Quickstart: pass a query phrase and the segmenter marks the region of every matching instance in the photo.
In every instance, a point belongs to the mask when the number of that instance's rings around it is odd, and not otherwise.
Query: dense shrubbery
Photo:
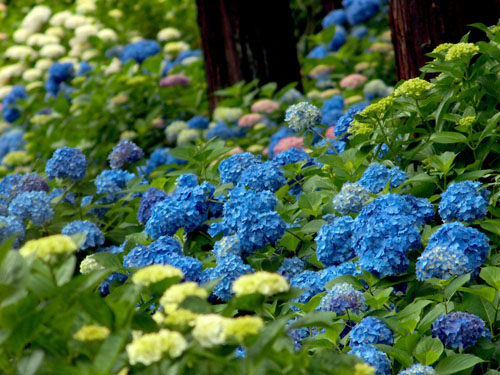
[[[219,92],[222,101],[209,119],[203,69],[194,20],[194,5],[191,1],[97,2],[79,0],[73,10],[78,14],[53,14],[69,8],[61,2],[51,8],[19,8],[17,4],[3,8],[5,26],[17,31],[0,42],[7,52],[0,62],[2,107],[0,215],[0,373],[5,374],[357,374],[498,374],[500,283],[498,180],[499,27],[480,26],[489,41],[438,46],[423,70],[434,78],[395,83],[383,0],[344,0],[345,9],[327,15],[321,32],[303,38],[314,45],[302,62],[306,95],[289,86],[277,92],[275,84],[241,83]],[[315,4],[295,2],[294,9]]]

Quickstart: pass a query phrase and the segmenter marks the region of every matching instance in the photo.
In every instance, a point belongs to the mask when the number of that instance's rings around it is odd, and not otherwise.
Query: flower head
[[[29,192],[24,192],[16,196],[10,203],[8,209],[9,215],[18,217],[25,220],[31,220],[34,225],[40,226],[53,219],[54,212],[50,205],[50,201],[47,194],[43,191],[31,191]]]
[[[451,46],[448,50],[445,56],[445,61],[450,61],[459,60],[463,58],[470,58],[474,55],[480,51],[479,47],[472,43],[458,43]]]
[[[366,344],[378,344],[393,345],[394,341],[392,332],[384,322],[377,318],[368,316],[364,318],[352,329],[350,339],[350,346],[353,347]]]
[[[181,333],[165,329],[161,329],[158,332],[148,333],[134,339],[131,343],[126,346],[126,349],[130,364],[133,365],[140,363],[147,366],[162,359],[163,354],[167,354],[172,358],[177,358],[186,350],[189,345]]]
[[[100,230],[93,222],[87,221],[75,220],[65,226],[62,230],[62,234],[70,236],[79,233],[83,233],[85,236],[85,242],[81,245],[81,249],[85,249],[95,247],[104,244],[105,239],[103,234]]]
[[[415,363],[410,367],[406,369],[399,372],[398,375],[435,375],[436,371],[430,366],[426,366],[420,363]]]
[[[184,273],[180,269],[167,265],[154,264],[154,265],[147,266],[135,272],[132,277],[132,282],[135,284],[147,286],[161,281],[168,278],[177,278],[181,279],[184,278]]]
[[[116,145],[108,156],[108,160],[110,161],[110,166],[114,169],[121,168],[127,163],[134,163],[140,159],[144,156],[143,150],[134,143],[128,140],[123,140]]]
[[[34,257],[45,261],[49,261],[61,254],[71,254],[77,251],[78,247],[70,237],[63,235],[54,235],[46,237],[28,241],[19,251],[24,258],[34,256]]]
[[[391,375],[391,362],[386,354],[378,349],[372,345],[365,344],[354,347],[349,353],[357,356],[371,366],[375,367],[376,371],[376,375]]]
[[[464,312],[453,312],[446,315],[442,315],[437,318],[432,325],[432,331],[433,337],[438,337],[446,347],[459,348],[464,348],[475,345],[475,344],[480,337],[492,338],[489,330],[485,328],[485,322],[476,315]]]
[[[225,325],[225,332],[227,336],[234,337],[237,341],[242,342],[246,337],[256,335],[264,327],[264,323],[261,317],[255,316],[242,316],[230,319],[229,319]]]
[[[340,192],[334,197],[332,202],[336,210],[343,215],[354,213],[359,213],[364,205],[369,201],[370,197],[368,190],[360,184],[347,182],[343,184]]]
[[[345,314],[348,309],[356,313],[366,310],[368,306],[366,304],[362,293],[356,290],[349,283],[342,283],[338,284],[335,284],[332,289],[328,290],[325,296],[321,300],[319,307],[319,309],[327,311],[333,311],[339,314]]]
[[[481,182],[465,181],[460,182],[454,182],[449,185],[446,191],[441,194],[441,201],[439,205],[439,214],[444,221],[450,221],[457,220],[469,223],[477,219],[482,220],[488,211],[487,209],[488,199],[490,192],[486,189],[481,187]]]
[[[209,348],[226,343],[228,334],[226,327],[230,319],[216,314],[198,315],[195,320],[195,325],[192,333],[194,338],[202,347]]]
[[[414,78],[404,82],[396,88],[394,92],[394,96],[398,97],[399,96],[404,96],[413,97],[417,99],[421,98],[427,92],[433,87],[433,84],[427,81],[423,80],[419,78]]]
[[[173,285],[168,288],[160,299],[160,304],[164,307],[165,311],[170,312],[177,310],[180,304],[188,297],[193,296],[205,299],[208,297],[208,293],[206,289],[202,288],[195,282],[184,282],[184,283]]]
[[[302,102],[291,106],[286,110],[285,122],[286,122],[290,125],[288,126],[296,131],[301,131],[313,127],[317,125],[321,122],[321,111],[315,106],[306,102]]]
[[[271,296],[276,294],[285,292],[289,290],[289,285],[284,277],[276,273],[272,273],[265,271],[259,271],[252,274],[240,276],[232,285],[232,291],[235,293],[237,297],[256,293],[266,296]]]

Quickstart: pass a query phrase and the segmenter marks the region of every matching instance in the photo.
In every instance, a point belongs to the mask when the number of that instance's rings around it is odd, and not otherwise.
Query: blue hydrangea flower
[[[48,160],[45,168],[45,172],[48,178],[51,180],[57,177],[62,179],[67,178],[75,181],[83,179],[86,173],[87,165],[87,160],[84,154],[78,148],[65,147],[57,148],[52,157]]]
[[[334,131],[334,135],[337,137],[343,136],[341,139],[347,141],[347,137],[351,135],[348,131],[351,126],[352,121],[354,120],[354,116],[362,111],[367,107],[369,103],[362,102],[356,104],[349,108],[349,110],[341,117],[339,119],[336,124]]]
[[[92,222],[88,221],[75,220],[65,226],[62,230],[62,234],[70,236],[79,233],[83,233],[85,236],[85,240],[81,247],[83,250],[88,248],[92,248],[104,244],[105,239],[103,234],[99,228]]]
[[[272,162],[279,166],[283,166],[289,164],[296,163],[304,160],[309,161],[311,160],[311,157],[301,148],[294,147],[287,150],[281,152],[273,157]]]
[[[332,25],[341,26],[345,25],[347,23],[347,19],[345,11],[342,9],[337,9],[332,11],[325,16],[322,21],[322,28],[326,28]]]
[[[261,164],[260,157],[254,155],[251,153],[247,152],[233,155],[227,159],[223,160],[219,165],[218,169],[220,177],[221,184],[232,183],[236,185],[240,178],[243,171],[250,167],[253,167]]]
[[[425,270],[436,274],[440,272],[441,267],[452,267],[450,271],[462,272],[464,266],[467,273],[476,271],[488,257],[490,249],[488,237],[474,228],[466,227],[461,223],[455,222],[453,223],[445,223],[436,231],[431,236],[421,258],[422,276],[425,276]],[[433,254],[431,250],[437,248],[446,249],[445,251],[450,253],[449,257],[440,257],[437,253]],[[431,265],[426,262],[433,256],[437,256],[443,265],[437,264]],[[453,253],[460,258],[459,262],[464,264],[462,265],[453,262]],[[442,276],[446,276],[446,271],[442,270]]]
[[[437,246],[439,247],[429,248],[427,247],[418,259],[416,265],[416,271],[417,279],[422,281],[428,278],[437,278],[447,280],[455,276],[460,276],[467,273],[476,271],[475,269],[471,270],[469,266],[467,258],[462,251],[455,249],[449,249]]]
[[[462,182],[454,182],[449,185],[446,191],[441,194],[441,201],[439,205],[439,214],[444,221],[450,221],[457,220],[471,223],[475,220],[481,220],[488,212],[487,207],[490,191],[484,188],[481,189],[481,182],[464,181]]]
[[[217,262],[220,262],[222,258],[229,256],[241,256],[242,251],[239,238],[235,234],[231,236],[226,236],[221,239],[214,244],[214,247],[211,253],[216,257]]]
[[[24,177],[20,174],[13,174],[3,177],[0,181],[0,216],[8,216],[8,202],[14,190],[19,183]]]
[[[24,238],[25,232],[25,228],[24,224],[18,217],[12,216],[0,216],[0,243],[2,243],[6,240],[13,236],[15,237],[14,247],[19,247],[21,243]]]
[[[403,197],[395,194],[388,194],[379,197],[364,207],[354,223],[352,238],[352,245],[363,269],[381,276],[398,275],[407,271],[409,264],[407,253],[412,249],[420,248],[421,241],[417,219]]]
[[[23,140],[24,134],[21,130],[17,129],[6,131],[0,137],[0,159],[2,160],[9,152],[16,151],[24,149],[25,141]]]
[[[426,366],[420,363],[415,363],[410,367],[406,369],[399,372],[398,375],[435,375],[436,371],[430,366]]]
[[[230,127],[222,121],[218,121],[214,127],[210,127],[207,132],[206,138],[209,139],[216,138],[224,140],[241,137],[245,134],[245,129],[238,127]]]
[[[184,280],[189,281],[194,281],[199,282],[201,278],[202,266],[202,262],[195,258],[188,256],[172,256],[167,259],[166,264],[176,267],[182,270],[184,274]]]
[[[464,312],[452,312],[448,314],[439,316],[432,324],[432,335],[439,338],[445,347],[459,348],[460,349],[475,345],[475,344],[479,338],[484,337],[491,339],[491,333],[485,326],[485,322],[476,315]]]
[[[31,173],[33,174],[28,174],[22,177],[22,178],[15,187],[13,192],[11,196],[14,197],[24,192],[37,191],[49,192],[50,188],[46,180],[42,177],[35,173]]]
[[[326,224],[321,227],[315,240],[317,245],[316,254],[318,260],[326,266],[338,265],[347,261],[355,257],[354,251],[352,250],[351,239],[354,221],[350,216],[337,218],[332,224]]]
[[[65,192],[66,190],[62,188],[54,188],[49,194],[49,199],[51,203],[54,198],[62,196]],[[74,193],[68,192],[67,192],[62,201],[62,202],[72,204],[70,205],[75,205],[76,203],[76,197]]]
[[[148,246],[139,245],[132,249],[128,254],[124,256],[123,265],[126,268],[140,268],[154,264],[168,264],[169,259],[171,258],[184,256],[180,244],[175,238],[168,236],[162,236]]]
[[[376,375],[391,375],[391,362],[388,357],[387,354],[381,351],[372,345],[360,345],[353,348],[348,354],[356,355],[368,364],[376,369]]]
[[[369,316],[364,318],[352,329],[350,339],[350,346],[353,347],[368,344],[378,344],[393,345],[394,341],[392,332],[386,324],[381,320],[377,318]]]
[[[192,174],[188,173],[190,174],[184,174],[180,176],[176,179],[176,184],[177,184],[176,188],[176,192],[180,192],[183,189],[188,189],[196,187],[198,184],[198,178],[196,175]]]
[[[146,176],[150,175],[154,170],[161,166],[171,164],[175,164],[182,165],[188,162],[176,158],[172,156],[168,153],[170,149],[168,148],[158,148],[152,153],[150,157],[146,163],[145,170],[144,172]]]
[[[293,276],[290,280],[290,286],[302,289],[304,289],[304,293],[292,302],[295,302],[306,304],[312,297],[324,290],[320,282],[320,278],[319,274],[313,271],[307,270]]]
[[[433,220],[435,215],[434,206],[430,203],[428,199],[424,198],[418,198],[411,195],[402,195],[403,198],[408,206],[408,212],[412,212],[416,218],[416,222],[419,226],[423,226],[427,222]]]
[[[356,0],[351,2],[349,6],[345,8],[346,14],[347,19],[350,24],[354,26],[365,22],[374,17],[381,9],[380,0]]]
[[[347,262],[337,266],[331,266],[324,269],[319,272],[320,280],[320,286],[323,287],[329,282],[334,279],[340,276],[347,275],[358,276],[364,274],[360,267],[358,262]]]
[[[150,40],[142,40],[137,42],[126,45],[123,49],[120,54],[120,60],[124,63],[133,60],[140,64],[148,58],[157,54],[160,53],[160,45],[156,41]]]
[[[140,159],[144,156],[143,150],[134,143],[128,140],[122,140],[113,148],[112,152],[108,155],[108,159],[110,163],[112,169],[122,168],[126,163],[134,163]]]
[[[351,310],[356,314],[367,309],[367,304],[365,303],[365,299],[361,292],[355,290],[349,283],[340,283],[333,286],[332,289],[328,290],[321,300],[319,307],[320,310],[329,311],[333,311],[338,314],[345,314],[347,310]]]
[[[54,96],[58,95],[63,85],[63,83],[73,78],[75,73],[74,71],[74,67],[72,63],[60,63],[56,62],[49,68],[48,72],[49,76],[47,81],[45,83],[45,88],[50,96]]]
[[[31,220],[34,225],[40,226],[53,219],[54,212],[51,207],[48,195],[42,191],[34,191],[30,192],[25,192],[18,195],[10,202],[8,209],[9,216],[16,216],[25,220]]]
[[[223,204],[226,200],[226,197],[223,195],[214,196],[215,190],[216,190],[215,186],[205,181],[199,186],[204,190],[208,200],[208,219],[212,219],[221,217],[223,213]]]
[[[340,27],[336,27],[334,35],[328,45],[328,50],[334,52],[338,51],[346,42],[347,40],[347,33],[344,28],[339,26]]]
[[[305,265],[304,261],[297,257],[290,258],[284,258],[283,262],[277,272],[283,276],[288,280],[292,279],[296,275],[304,271]]]
[[[77,74],[77,76],[82,76],[93,71],[92,65],[85,61],[81,61],[79,65],[79,70]]]
[[[13,123],[19,119],[22,113],[15,107],[16,103],[19,99],[25,99],[28,97],[26,92],[23,86],[19,85],[13,87],[9,94],[6,95],[2,102],[2,116],[3,120],[9,123]]]
[[[370,196],[367,190],[362,186],[358,184],[354,183],[347,182],[343,184],[340,192],[334,197],[332,202],[334,207],[337,211],[343,215],[354,213],[359,213],[364,205],[370,200]]]
[[[285,122],[287,122],[290,128],[296,131],[300,131],[308,129],[320,124],[322,118],[320,110],[315,106],[306,102],[302,102],[297,104],[291,105],[286,111],[285,118]]]
[[[234,255],[229,255],[219,259],[215,268],[207,269],[204,271],[204,275],[201,277],[202,283],[213,280],[220,279],[213,291],[213,295],[222,301],[227,302],[233,295],[231,288],[232,284],[236,279],[245,274],[252,273],[253,271],[249,265],[243,263],[242,259],[238,256]]]
[[[406,172],[400,170],[397,166],[390,169],[383,165],[376,163],[374,163],[364,171],[363,175],[356,183],[362,186],[371,193],[376,194],[383,190],[386,185],[390,180],[390,187],[395,188],[401,185],[407,178]]]
[[[254,168],[247,168],[242,172],[238,183],[244,185],[253,190],[258,191],[264,191],[266,190],[275,192],[287,183],[284,173],[278,166],[271,161],[267,161]]]
[[[351,36],[352,36],[360,40],[364,38],[368,33],[368,28],[364,26],[359,26],[352,28],[350,32]]]
[[[274,243],[281,238],[285,230],[285,222],[275,210],[277,202],[276,196],[272,192],[268,191],[256,192],[251,190],[247,191],[244,187],[237,187],[230,192],[229,199],[224,205],[223,213],[224,215],[222,226],[232,231],[238,235],[244,254],[263,247],[269,243]]]
[[[205,191],[202,187],[198,186],[191,189],[184,189],[166,197],[163,201],[159,202],[153,207],[151,216],[147,222],[145,232],[154,239],[158,238],[165,235],[174,235],[179,228],[183,227],[186,234],[197,229],[202,223],[208,219],[208,206],[207,197]]]
[[[328,56],[328,51],[324,46],[320,45],[318,45],[311,50],[307,56],[307,58],[312,59],[319,59],[324,58]]]
[[[189,127],[189,128],[198,129],[207,129],[209,125],[209,121],[206,117],[202,116],[193,116],[187,123]]]
[[[303,94],[295,88],[292,88],[287,91],[280,97],[278,101],[281,103],[287,104],[291,104],[300,100],[303,98]]]
[[[126,188],[126,183],[137,176],[133,174],[119,169],[115,169],[113,170],[106,170],[100,173],[96,178],[94,183],[97,189],[97,194],[106,194],[109,201],[117,200],[120,196],[120,192]]]
[[[137,213],[137,219],[139,223],[144,224],[148,221],[152,214],[152,210],[156,203],[160,202],[167,198],[168,194],[163,191],[153,187],[151,187],[142,195]]]
[[[323,121],[322,119],[323,124],[329,126],[329,127],[334,126],[336,125],[340,118],[344,115],[342,110],[335,109],[323,114]]]

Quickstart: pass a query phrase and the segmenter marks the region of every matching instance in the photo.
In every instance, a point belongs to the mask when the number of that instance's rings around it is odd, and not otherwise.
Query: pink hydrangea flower
[[[286,137],[281,139],[276,145],[273,150],[274,155],[278,154],[283,151],[290,149],[294,147],[302,148],[304,144],[303,138],[301,137],[296,137],[290,136],[292,137]]]
[[[335,126],[332,126],[328,128],[326,134],[325,133],[326,138],[333,139],[335,138],[334,132],[335,128]]]
[[[177,85],[184,86],[188,86],[191,82],[190,78],[183,74],[173,74],[175,75],[170,75],[161,79],[160,84],[161,87],[168,87]]]
[[[260,114],[258,113],[252,113],[242,116],[238,121],[238,126],[241,127],[251,127],[258,123],[261,119],[262,118]]]
[[[254,112],[272,113],[274,111],[279,109],[279,104],[276,102],[272,100],[268,99],[261,99],[254,103],[251,107],[251,111]]]
[[[340,86],[341,88],[354,89],[362,85],[366,82],[367,78],[363,75],[355,73],[347,76],[343,78],[340,82]]]

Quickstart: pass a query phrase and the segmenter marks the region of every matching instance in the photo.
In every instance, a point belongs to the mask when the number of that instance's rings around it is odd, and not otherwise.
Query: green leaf
[[[96,374],[109,374],[125,345],[129,332],[125,330],[125,331],[118,333],[113,334],[108,337],[102,344],[93,364],[95,369]]]
[[[412,359],[410,355],[404,351],[392,346],[381,344],[376,344],[375,346],[390,356],[394,358],[399,362],[406,368],[411,366],[412,362]]]
[[[289,330],[294,329],[305,327],[315,327],[330,328],[334,323],[335,313],[331,312],[321,311],[313,311],[295,321],[289,328]]]
[[[479,224],[483,229],[500,236],[500,220],[499,220],[488,219],[483,221]]]
[[[433,136],[429,139],[435,143],[444,144],[464,143],[468,144],[468,140],[466,136],[460,133],[456,132],[438,132],[431,135]]]
[[[35,350],[29,357],[24,357],[20,359],[17,368],[18,375],[34,375],[42,363],[44,359],[45,355],[43,351],[39,350]]]
[[[341,283],[346,283],[350,284],[356,289],[363,290],[364,286],[362,282],[355,277],[351,275],[342,275],[331,280],[324,285],[325,289],[330,289],[335,285]]]
[[[500,291],[500,268],[496,267],[486,267],[481,270],[480,275],[481,278],[498,291]]]
[[[473,294],[481,297],[488,301],[488,302],[493,303],[496,293],[495,289],[492,288],[484,285],[479,286],[480,285],[474,286],[473,286],[469,288],[462,287],[457,290],[467,293]]]
[[[469,281],[470,279],[470,274],[465,274],[456,278],[447,285],[444,292],[446,299],[449,300],[451,299],[457,290],[459,288]]]
[[[437,361],[441,355],[444,349],[443,345],[439,339],[430,337],[426,337],[417,344],[415,351],[415,358],[420,362],[425,365],[430,365]]]
[[[304,225],[301,229],[302,232],[307,234],[312,233],[317,233],[320,229],[322,226],[326,224],[326,221],[322,220],[312,220]]]
[[[436,372],[436,375],[446,375],[455,374],[472,367],[479,363],[484,362],[482,359],[473,355],[469,354],[455,354],[449,356],[442,359],[435,368]]]

